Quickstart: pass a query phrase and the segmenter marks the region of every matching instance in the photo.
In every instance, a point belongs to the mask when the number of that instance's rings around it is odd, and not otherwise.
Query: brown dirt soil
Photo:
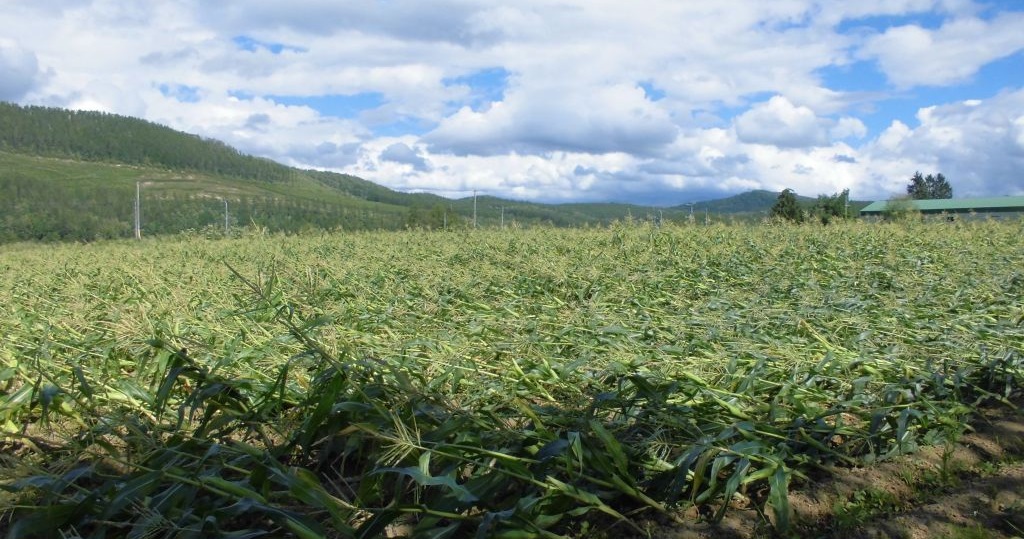
[[[958,443],[942,447],[926,447],[916,453],[864,468],[838,468],[825,480],[811,484],[794,485],[789,496],[794,526],[784,537],[848,539],[856,538],[953,539],[987,538],[998,539],[1024,538],[1024,410],[1018,405],[1015,410],[1007,406],[988,409],[973,423],[973,431],[962,436]],[[651,537],[673,539],[759,539],[779,537],[759,511],[741,502],[730,509],[721,523],[700,522],[696,508],[676,515],[683,522],[653,521],[644,524]]]

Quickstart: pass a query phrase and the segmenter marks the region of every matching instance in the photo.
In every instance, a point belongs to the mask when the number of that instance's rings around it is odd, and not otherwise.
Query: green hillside
[[[743,213],[755,213],[769,210],[776,202],[779,193],[765,190],[753,190],[725,198],[694,203],[694,212],[702,212],[706,210],[712,213],[732,214]],[[804,205],[809,205],[814,203],[816,199],[804,196],[797,196],[798,202]],[[689,204],[675,207],[689,212]]]
[[[218,141],[180,132],[144,120],[97,112],[21,106],[0,102],[0,242],[24,240],[83,241],[131,236],[136,183],[141,184],[142,230],[144,235],[176,233],[191,229],[222,229],[226,202],[230,226],[254,224],[272,231],[294,232],[309,229],[397,229],[408,227],[453,228],[471,226],[475,214],[478,226],[533,225],[575,226],[604,223],[644,213],[641,207],[617,204],[579,204],[555,206],[479,196],[475,205],[471,196],[457,201],[430,194],[398,192],[351,175],[291,168],[265,159],[245,155]]]
[[[132,236],[135,187],[140,185],[142,235],[175,234],[187,230],[223,230],[227,202],[227,220],[230,227],[255,225],[276,232],[295,232],[312,229],[368,230],[419,227],[439,229],[478,226],[574,226],[603,225],[620,219],[686,221],[691,210],[688,205],[666,208],[610,203],[541,204],[481,196],[453,200],[426,193],[401,193],[351,175],[293,168],[265,159],[246,155],[221,142],[181,132],[148,121],[105,113],[17,105],[0,102],[0,241],[89,241]],[[771,207],[777,194],[766,191],[754,191],[720,200],[695,204],[694,213],[708,211],[714,221],[736,215],[755,218]]]
[[[702,217],[706,210],[710,215],[724,216],[730,216],[737,219],[758,219],[764,217],[771,209],[778,199],[779,193],[766,190],[753,190],[725,198],[693,203],[693,211],[695,216]],[[812,210],[819,198],[796,195],[797,200],[800,206],[807,210]],[[849,200],[849,215],[858,215],[859,210],[868,205],[871,201],[861,201]],[[688,213],[691,209],[688,203],[671,208],[674,210]]]
[[[0,152],[0,241],[33,240],[65,240],[82,241],[131,236],[133,205],[137,182],[141,187],[141,221],[144,235],[166,234],[208,227],[222,227],[224,222],[224,200],[228,203],[229,222],[232,226],[254,224],[276,231],[296,231],[308,228],[378,229],[402,227],[407,217],[408,208],[359,199],[297,174],[287,180],[272,182],[257,181],[196,171],[178,171],[148,166],[93,162]]]

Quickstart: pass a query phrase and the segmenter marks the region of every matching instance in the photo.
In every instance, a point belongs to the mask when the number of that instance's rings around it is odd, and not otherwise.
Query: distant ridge
[[[777,200],[779,193],[766,190],[753,190],[724,198],[693,203],[694,211],[703,213],[707,209],[710,213],[724,214],[736,214],[762,212],[770,210]],[[817,199],[804,196],[797,196],[797,200],[802,204],[812,204]],[[685,204],[673,207],[675,209],[689,211],[690,205]]]
[[[727,215],[742,217],[762,216],[771,210],[777,200],[780,193],[766,190],[752,190],[746,192],[720,199],[698,202],[693,203],[693,210],[695,214],[707,211],[712,214]],[[871,203],[870,201],[849,200],[849,207],[850,215],[856,216],[860,209]],[[812,197],[796,195],[797,202],[806,209],[811,208],[818,201],[817,197]],[[675,211],[690,212],[690,207],[689,203],[672,207]]]
[[[292,232],[313,229],[353,230],[418,228],[453,229],[475,226],[569,226],[604,225],[620,219],[687,221],[690,205],[663,208],[617,203],[542,204],[482,196],[454,200],[427,193],[402,193],[348,174],[292,168],[268,159],[246,155],[220,141],[180,132],[153,122],[107,113],[0,103],[0,243],[25,240],[48,241],[84,241],[131,237],[133,201],[137,182],[142,187],[143,235],[171,234],[189,230],[223,230],[227,202],[229,228],[254,224],[271,231]],[[755,217],[771,208],[778,194],[767,191],[754,191],[718,200],[695,203],[693,210],[723,218],[726,214]]]
[[[12,151],[50,157],[64,157],[88,161],[112,162],[187,171],[201,172],[267,182],[286,182],[293,173],[293,169],[270,160],[246,155],[220,141],[184,133],[141,119],[93,111],[79,111],[33,106],[22,107],[14,104],[0,102],[0,150]]]

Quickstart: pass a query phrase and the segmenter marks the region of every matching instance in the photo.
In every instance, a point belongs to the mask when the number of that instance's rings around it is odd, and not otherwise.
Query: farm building
[[[909,200],[901,200],[897,203],[907,209],[917,211],[923,214],[945,214],[949,215],[964,214],[983,217],[1024,217],[1024,196],[1006,196],[1004,197],[945,199]],[[876,201],[860,210],[860,215],[867,217],[879,217],[885,214],[890,201]]]

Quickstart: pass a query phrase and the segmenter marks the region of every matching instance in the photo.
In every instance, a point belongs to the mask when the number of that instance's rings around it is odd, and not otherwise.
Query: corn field
[[[1024,222],[845,224],[830,227],[664,226],[627,222],[596,229],[491,230],[274,236],[256,232],[229,240],[196,236],[76,245],[0,246],[0,528],[9,537],[231,537],[494,537],[499,538],[643,535],[642,518],[682,518],[682,509],[697,506],[706,519],[717,520],[740,496],[759,509],[779,534],[790,528],[788,493],[834,469],[886,459],[960,435],[981,405],[1013,405],[1024,379]]]

